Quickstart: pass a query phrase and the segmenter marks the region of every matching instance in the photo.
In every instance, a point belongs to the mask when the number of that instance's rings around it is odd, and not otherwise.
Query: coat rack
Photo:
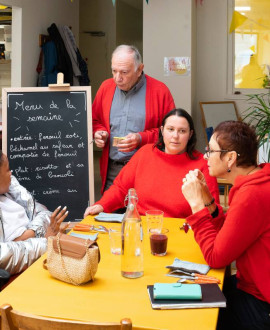
[[[51,40],[49,35],[40,34],[39,37],[39,47],[41,47],[47,42]]]

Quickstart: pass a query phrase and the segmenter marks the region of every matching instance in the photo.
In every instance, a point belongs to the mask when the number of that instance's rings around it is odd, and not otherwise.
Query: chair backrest
[[[51,318],[41,317],[13,310],[10,304],[5,304],[0,307],[1,319],[1,330],[25,330],[23,329],[31,330],[43,329],[50,330],[103,330],[107,329],[110,330],[128,330],[132,329],[132,323],[130,319],[123,319],[119,322],[111,323],[100,323],[84,322],[67,320]]]
[[[218,101],[216,102],[199,102],[202,116],[202,122],[204,130],[206,142],[207,144],[209,140],[205,130],[210,127],[211,127],[215,128],[220,122],[228,120],[237,120],[241,121],[242,120],[239,114],[236,105],[237,104],[233,101]]]
[[[213,127],[209,127],[205,128],[205,129],[207,137],[207,141],[209,142],[213,133],[214,129],[213,131]]]

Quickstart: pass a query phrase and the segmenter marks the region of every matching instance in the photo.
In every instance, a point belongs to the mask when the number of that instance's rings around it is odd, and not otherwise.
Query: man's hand
[[[60,229],[60,227],[61,223],[64,221],[68,214],[68,211],[65,210],[68,208],[64,207],[62,210],[61,207],[59,207],[55,209],[55,210],[52,214],[50,220],[50,224],[47,230],[45,237],[48,238],[49,236],[53,236],[57,235]],[[69,224],[68,224],[63,228],[60,230],[64,231],[67,228]]]
[[[84,219],[87,215],[97,214],[104,211],[104,208],[99,204],[97,204],[86,208],[84,215]]]
[[[96,131],[94,135],[95,143],[98,148],[104,148],[105,145],[107,141],[109,135],[107,131]]]
[[[126,137],[125,135],[125,139],[120,140],[117,146],[118,150],[121,152],[129,152],[135,149],[139,146],[141,142],[141,138],[139,133],[129,133]]]

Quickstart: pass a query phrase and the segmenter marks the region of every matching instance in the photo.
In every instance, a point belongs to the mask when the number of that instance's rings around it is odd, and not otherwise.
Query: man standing
[[[142,62],[140,53],[134,46],[122,45],[116,48],[112,55],[112,70],[113,78],[104,81],[97,92],[92,108],[93,112],[93,129],[95,142],[98,148],[103,148],[102,156],[100,160],[100,171],[102,182],[102,193],[109,188],[115,178],[122,168],[139,148],[145,144],[156,142],[158,135],[158,129],[165,114],[175,107],[173,98],[168,88],[161,82],[144,74],[143,70],[144,66]],[[120,136],[123,139],[113,139]]]

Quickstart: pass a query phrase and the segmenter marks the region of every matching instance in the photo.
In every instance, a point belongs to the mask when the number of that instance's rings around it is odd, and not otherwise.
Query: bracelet
[[[40,227],[36,227],[38,228],[34,230],[35,232],[35,237],[38,238],[45,237],[46,232],[45,231],[43,227],[42,226],[38,226]]]
[[[207,207],[211,205],[215,202],[215,198],[212,198],[212,199],[209,203],[205,204],[205,207]]]

